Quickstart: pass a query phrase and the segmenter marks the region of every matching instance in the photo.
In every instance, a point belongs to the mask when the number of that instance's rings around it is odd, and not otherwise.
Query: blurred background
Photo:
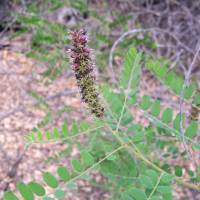
[[[132,46],[145,52],[149,55],[167,65],[171,71],[181,78],[191,62],[197,49],[200,32],[200,0],[194,0],[62,0],[0,0],[0,164],[0,200],[4,191],[15,188],[16,182],[20,180],[27,181],[40,179],[42,170],[54,171],[58,163],[70,164],[68,158],[77,155],[77,147],[84,137],[75,143],[60,144],[34,145],[27,152],[24,148],[24,138],[27,133],[39,130],[50,130],[61,125],[65,121],[69,122],[84,119],[90,121],[92,120],[87,111],[84,104],[82,104],[69,62],[67,51],[70,47],[69,32],[76,29],[86,28],[89,38],[89,46],[93,49],[96,65],[95,73],[98,83],[107,82],[114,85],[121,70],[124,56],[128,49]],[[140,94],[149,93],[155,99],[160,99],[164,105],[169,106],[178,111],[179,105],[175,103],[179,99],[171,93],[144,67],[140,84]],[[93,172],[96,185],[83,181],[78,182],[78,186],[73,186],[68,194],[70,199],[77,200],[95,199],[101,200],[109,198],[111,192],[100,186],[104,179],[101,174]],[[187,189],[175,188],[174,199],[179,200],[189,199],[194,200],[200,199],[197,193]],[[200,59],[197,59],[192,72],[192,80],[199,86]],[[191,164],[177,157],[169,161],[179,163],[191,169]],[[148,122],[138,113],[134,118],[148,127]],[[191,117],[191,107],[186,107],[186,111]],[[73,195],[73,187],[78,188],[77,195]],[[117,39],[123,35],[121,41]],[[112,48],[116,41],[117,46]]]

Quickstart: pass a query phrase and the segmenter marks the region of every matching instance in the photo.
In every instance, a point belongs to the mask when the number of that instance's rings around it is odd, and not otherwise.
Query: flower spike
[[[78,31],[74,31],[70,33],[72,42],[72,47],[70,50],[70,54],[72,66],[79,89],[80,87],[80,91],[82,98],[82,100],[86,103],[87,103],[90,110],[95,116],[99,118],[103,117],[104,112],[104,108],[101,104],[99,99],[99,95],[96,88],[94,80],[96,79],[92,73],[94,68],[94,63],[91,57],[91,51],[88,47],[87,45],[88,41],[86,33],[87,32],[83,29],[82,29]]]

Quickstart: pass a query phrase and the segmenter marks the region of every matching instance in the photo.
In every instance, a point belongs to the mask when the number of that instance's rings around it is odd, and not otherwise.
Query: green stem
[[[123,149],[124,147],[124,145],[120,146],[108,154],[103,158],[101,159],[90,167],[88,168],[84,171],[78,175],[70,179],[69,181],[65,182],[64,186],[66,187],[68,184],[73,182],[80,178],[89,172],[93,169],[95,168],[104,161],[111,156],[117,152]],[[49,196],[53,193],[50,193],[46,196]]]
[[[150,200],[153,195],[155,192],[159,184],[161,179],[164,174],[162,172],[158,179],[154,187],[147,200]]]
[[[126,146],[124,147],[128,148],[128,152],[131,156],[132,154],[132,153],[138,158],[142,160],[148,165],[155,169],[156,170],[161,173],[167,173],[166,171],[156,165],[152,162],[147,159],[140,151],[133,142],[129,139],[129,144],[125,143],[121,138],[119,135],[119,132],[113,131],[107,123],[107,126],[109,129],[117,139],[121,145]],[[196,185],[195,184],[186,182],[181,179],[182,178],[175,177],[174,180],[180,185],[190,188],[194,190],[200,191],[200,186]],[[132,146],[129,145],[132,144]]]

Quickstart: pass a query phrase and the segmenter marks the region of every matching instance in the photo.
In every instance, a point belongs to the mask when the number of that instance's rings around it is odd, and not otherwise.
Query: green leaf
[[[64,137],[67,137],[69,133],[67,124],[68,123],[64,122],[62,128],[62,133]]]
[[[125,153],[124,152],[121,156],[124,158],[122,159],[110,160],[106,160],[100,164],[101,170],[102,173],[107,176],[108,174],[108,176],[112,174],[112,175],[121,176],[132,177],[136,177],[138,173],[138,170],[136,164],[133,160],[130,160],[129,156]]]
[[[44,196],[45,194],[45,189],[39,184],[35,182],[30,182],[28,185],[33,193],[34,193],[38,196]]]
[[[150,104],[150,97],[146,95],[144,95],[142,99],[142,101],[140,105],[141,109],[146,110],[149,108]]]
[[[106,104],[107,103],[110,110],[109,114],[112,113],[112,115],[113,115],[118,119],[121,113],[122,107],[123,107],[123,103],[124,97],[122,101],[121,96],[120,98],[119,94],[114,93],[113,89],[112,91],[109,85],[105,84],[101,87],[101,91],[105,100],[106,100]]]
[[[128,99],[128,105],[135,105],[137,102],[137,95],[131,95],[130,93],[130,99]]]
[[[174,200],[171,192],[169,193],[162,194],[163,198],[165,199],[163,200]]]
[[[86,151],[82,151],[81,154],[81,159],[85,167],[91,166],[94,162],[94,159],[90,153]]]
[[[35,142],[36,141],[35,134],[33,131],[32,134],[31,132],[29,136],[28,134],[28,138],[30,138],[29,141],[31,142]]]
[[[166,86],[167,84],[169,87],[175,78],[175,76],[173,72],[169,72],[171,73],[167,73],[165,81]]]
[[[74,158],[71,162],[73,169],[78,172],[81,172],[83,169],[79,160],[75,159]]]
[[[81,132],[85,132],[86,131],[90,128],[90,124],[87,123],[83,121],[81,123],[80,121],[80,125],[79,128]]]
[[[78,125],[75,121],[72,126],[71,131],[73,135],[77,134],[79,131]]]
[[[60,177],[63,181],[65,181],[69,180],[70,176],[70,175],[66,167],[62,166],[60,166],[59,168],[58,166],[57,172]]]
[[[52,34],[54,33],[46,32],[45,30],[39,29],[41,30],[37,30],[33,35],[32,40],[32,46],[36,47],[34,46],[45,45],[45,44],[50,45],[55,44],[58,40],[56,36],[57,35]]]
[[[56,139],[59,139],[60,137],[59,131],[58,128],[54,128],[54,132],[53,130],[54,134],[54,138]]]
[[[144,187],[149,189],[153,188],[154,185],[152,181],[149,177],[144,175],[140,175],[139,180],[140,182]]]
[[[113,149],[113,145],[109,143],[105,143],[105,141],[102,145],[102,149],[103,149],[105,153],[108,152],[112,151]]]
[[[4,200],[20,200],[14,195],[16,194],[14,194],[10,191],[8,191],[4,193]]]
[[[196,85],[193,83],[192,83],[186,88],[184,94],[185,92],[185,98],[187,99],[191,98],[196,88]]]
[[[121,78],[120,79],[120,85],[123,89],[125,92],[128,87],[129,87],[128,85],[130,85],[130,87],[132,93],[136,93],[141,71],[141,66],[140,62],[141,60],[142,54],[137,52],[138,51],[134,48],[130,48],[125,58],[124,65]]]
[[[78,188],[77,184],[73,182],[71,182],[67,184],[66,187],[67,188],[73,190],[77,190]]]
[[[200,93],[199,93],[195,96],[194,101],[194,102],[196,105],[200,105]]]
[[[181,167],[178,165],[176,165],[175,168],[175,175],[179,177],[183,176],[182,175],[182,167]]]
[[[44,197],[43,200],[55,200],[53,198],[49,197]]]
[[[28,186],[21,182],[17,183],[17,186],[16,186],[22,196],[25,200],[33,200],[34,198],[33,194],[31,190]]]
[[[168,124],[169,123],[172,121],[173,113],[172,109],[170,108],[166,108],[163,113],[162,116],[162,120],[163,122]]]
[[[107,160],[105,161],[100,164],[101,170],[104,174],[117,174],[118,173],[118,169],[114,161]]]
[[[171,193],[171,186],[158,186],[157,189],[157,191],[164,194],[169,193]]]
[[[144,140],[145,136],[145,132],[143,131],[139,131],[135,133],[133,137],[133,140],[136,144],[136,142],[140,142]]]
[[[112,155],[108,157],[107,160],[111,161],[115,161],[117,158],[117,156],[116,155]]]
[[[136,164],[134,160],[131,160],[128,154],[125,153],[121,155],[124,159],[120,159],[120,161],[116,160],[115,162],[117,167],[118,167],[118,174],[123,176],[127,176],[128,178],[128,176],[135,177],[138,175],[138,169]]]
[[[47,140],[53,139],[52,138],[52,136],[50,131],[48,131],[47,130],[46,135]]]
[[[143,192],[143,191],[133,187],[134,188],[129,189],[126,193],[132,197],[135,199],[133,200],[147,200],[147,198],[145,192]]]
[[[43,136],[41,131],[39,130],[38,129],[37,136],[39,141],[42,141],[43,140]]]
[[[152,195],[151,200],[163,200],[163,198],[158,196],[153,196]]]
[[[193,143],[192,146],[194,149],[199,150],[200,150],[200,144],[198,143]]]
[[[198,127],[198,122],[194,121],[193,120],[187,128],[185,132],[185,136],[191,138],[195,137],[197,135]]]
[[[131,113],[125,112],[122,119],[121,124],[125,126],[127,125],[133,121],[133,117],[129,114]]]
[[[43,175],[43,179],[49,187],[54,188],[56,188],[58,186],[58,182],[56,178],[50,173],[48,172],[44,172]]]
[[[151,113],[152,115],[156,117],[157,116],[160,114],[160,102],[161,101],[157,100],[152,104]]]
[[[180,94],[182,90],[183,82],[183,80],[181,78],[177,77],[175,78],[174,76],[169,86],[176,94]]]
[[[120,199],[121,200],[133,200],[133,199],[130,195],[126,193],[122,193]]]
[[[173,126],[176,130],[180,130],[180,113],[178,113],[175,118],[174,123],[173,121]],[[183,112],[182,114],[182,121],[183,123],[181,124],[185,124],[184,123],[185,116]]]
[[[65,197],[65,192],[63,190],[57,189],[59,190],[56,190],[54,194],[57,199],[61,199]]]
[[[190,177],[194,177],[195,174],[192,170],[188,170],[187,172]]]
[[[38,26],[43,24],[43,22],[40,17],[36,16],[37,15],[26,16],[22,15],[24,16],[20,16],[19,19],[20,21],[26,25],[31,26]]]
[[[172,181],[174,177],[175,176],[171,174],[165,173],[162,177],[160,181],[160,183],[166,184],[170,184]]]
[[[161,78],[163,78],[166,74],[168,70],[167,68],[163,66],[161,67],[162,66],[157,66],[157,75]]]
[[[154,186],[157,182],[159,176],[157,172],[153,170],[146,170],[145,174],[150,178],[153,183]]]
[[[144,128],[139,124],[134,124],[128,128],[127,133],[134,133],[142,130]]]

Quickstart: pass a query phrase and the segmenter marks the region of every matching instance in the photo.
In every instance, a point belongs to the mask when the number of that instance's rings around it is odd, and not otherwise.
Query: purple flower
[[[78,31],[74,31],[70,33],[72,42],[72,47],[70,50],[70,54],[72,66],[77,82],[78,85],[80,89],[80,92],[82,96],[82,100],[86,103],[87,103],[89,108],[94,115],[99,118],[103,117],[104,112],[104,108],[101,104],[99,98],[99,96],[94,83],[95,78],[93,74],[94,65],[93,61],[91,57],[91,51],[88,47],[87,45],[88,41],[85,30],[82,29]]]

